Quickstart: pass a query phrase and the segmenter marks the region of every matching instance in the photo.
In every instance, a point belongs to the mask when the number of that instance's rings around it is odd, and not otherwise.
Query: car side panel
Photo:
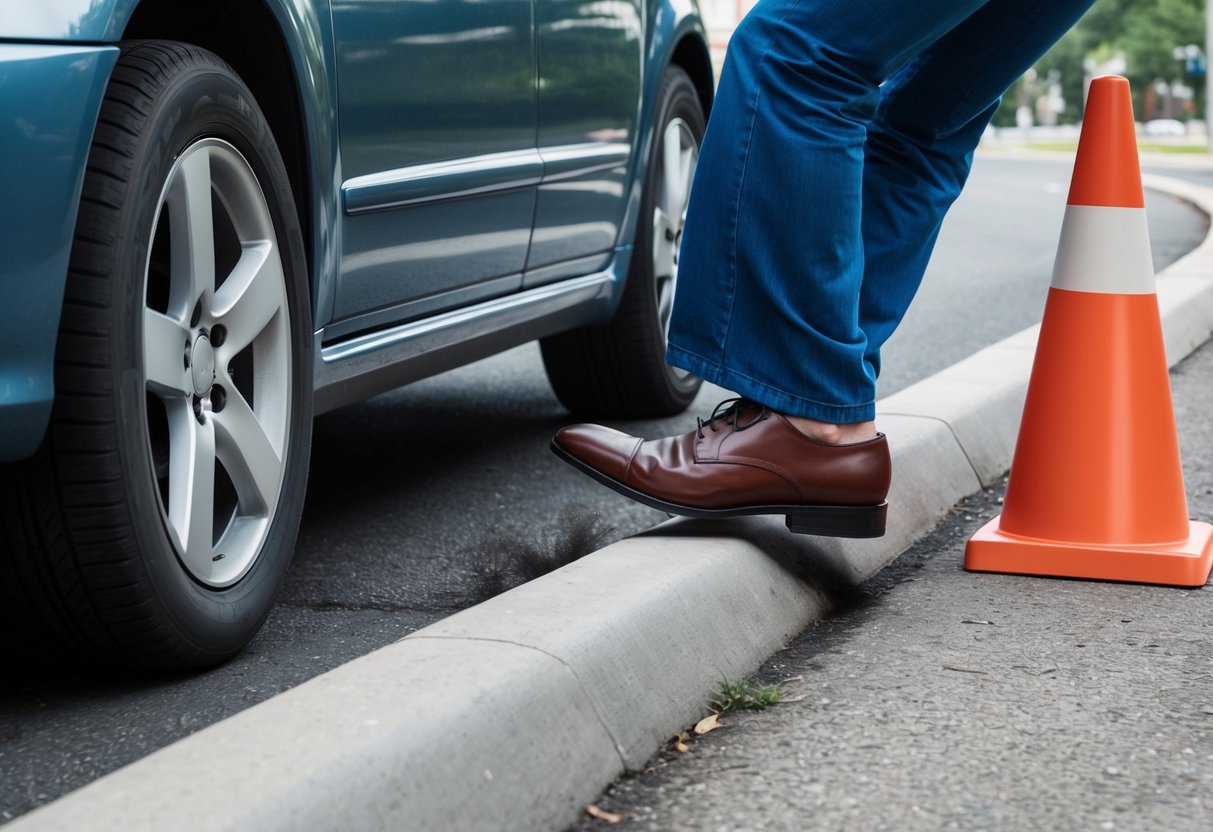
[[[82,180],[100,101],[118,53],[117,48],[0,43],[0,112],[12,115],[0,121],[0,158],[21,163],[0,165],[0,290],[0,423],[0,462],[29,456],[41,441],[50,413],[53,394],[53,357]]]
[[[617,242],[627,200],[626,183],[638,120],[644,53],[643,0],[619,0],[607,4],[596,0],[537,0],[537,26],[539,93],[538,146],[544,161],[544,181],[539,190],[535,229],[527,264],[526,287],[581,273],[574,258],[607,253]],[[565,269],[551,267],[558,263],[568,264]]]
[[[518,289],[532,227],[536,185],[542,168],[535,147],[535,69],[532,0],[334,0],[332,7],[338,64],[340,144],[344,176],[343,254],[334,317],[343,322],[327,336],[342,336]]]

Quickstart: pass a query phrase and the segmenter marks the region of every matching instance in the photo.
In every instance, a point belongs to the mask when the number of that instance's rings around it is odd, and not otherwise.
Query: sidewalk
[[[972,793],[974,824],[1016,790],[1024,763],[1067,752],[1076,760],[1073,774],[1045,766],[1048,787],[1086,780],[1085,760],[1096,759],[1109,778],[1136,769],[1100,757],[1104,737],[1083,727],[1084,708],[1126,724],[1146,725],[1139,754],[1165,755],[1174,736],[1145,720],[1157,712],[1089,689],[1120,684],[1117,667],[1072,654],[1122,631],[1150,654],[1171,712],[1195,719],[1210,701],[1209,662],[1196,628],[1210,621],[1197,602],[1206,592],[1117,587],[1102,590],[1136,608],[1102,613],[1108,632],[1049,618],[1090,603],[1078,590],[1098,585],[1039,580],[1025,584],[1025,624],[1012,628],[1005,587],[1022,579],[965,575],[948,559],[906,558],[875,584],[864,584],[905,550],[924,539],[958,500],[997,486],[1009,466],[1038,328],[1033,326],[877,403],[880,424],[896,441],[887,536],[862,542],[789,535],[778,516],[716,523],[672,521],[448,618],[191,736],[13,822],[13,832],[83,828],[126,830],[560,829],[575,821],[585,805],[625,770],[642,770],[672,736],[698,720],[719,678],[742,679],[829,611],[889,582],[921,559],[935,583],[906,583],[938,594],[904,605],[910,618],[892,618],[889,605],[869,628],[871,641],[813,648],[816,666],[805,669],[809,727],[824,726],[815,743],[796,744],[805,727],[791,728],[781,765],[751,769],[758,777],[715,804],[722,828],[761,828],[769,812],[813,809],[813,800],[855,799],[848,812],[877,795],[895,808],[893,828],[905,827],[903,793],[864,768],[887,741],[903,745],[885,754],[910,793],[926,787],[918,805],[949,813]],[[1213,240],[1208,239],[1159,277],[1158,290],[1168,354],[1172,365],[1208,339],[1213,331]],[[1050,727],[1018,709],[1021,695],[1040,696],[1052,686],[1064,690],[1042,714],[1063,722],[1062,746],[1052,748]],[[1146,183],[1213,213],[1213,189],[1151,175]],[[1186,631],[1169,641],[1156,622],[1159,597],[1190,613]],[[815,772],[822,753],[855,763],[838,769],[839,781],[796,779],[802,767]],[[970,718],[939,684],[953,676],[975,684]],[[965,636],[1013,646],[1008,655],[969,655]],[[977,594],[962,618],[932,612],[958,600],[966,588]],[[975,528],[994,506],[981,503],[981,515],[962,515],[963,529]],[[964,534],[947,528],[929,539],[958,546]],[[922,778],[931,770],[969,774],[973,781]],[[853,718],[854,731],[826,731],[833,716]],[[698,828],[665,814],[651,828]],[[1191,676],[1183,652],[1203,657],[1202,676]],[[1180,747],[1181,761],[1207,747],[1196,737]],[[1180,423],[1207,422],[1207,401]],[[1190,494],[1205,495],[1209,480],[1189,479]],[[696,748],[728,747],[728,731]],[[913,635],[913,614],[927,627],[952,627]],[[906,663],[914,659],[933,662],[929,674]],[[1193,510],[1213,517],[1213,505],[1193,502]],[[1193,795],[1209,770],[1190,775]],[[1175,693],[1182,678],[1198,694]],[[1012,742],[1021,727],[1039,736]],[[753,792],[757,814],[738,795]],[[798,829],[808,814],[783,819]],[[1179,731],[1204,730],[1176,722]]]
[[[961,569],[965,539],[999,510],[1000,486],[981,493],[953,512],[945,524],[863,587],[850,607],[822,621],[762,668],[760,679],[784,683],[785,703],[763,713],[734,713],[723,718],[724,727],[691,742],[687,754],[667,748],[642,774],[622,781],[597,800],[597,806],[630,816],[618,829],[775,830],[1207,830],[1213,827],[1213,586],[1194,590],[967,573]],[[1213,517],[1213,341],[1177,367],[1171,376],[1192,516]],[[583,820],[576,830],[603,829],[603,824]]]
[[[1208,153],[1173,153],[1154,151],[1139,152],[1140,162],[1142,169],[1155,168],[1169,168],[1179,170],[1197,170],[1209,171],[1213,157]],[[1072,163],[1075,156],[1074,151],[1035,149],[1022,145],[983,145],[978,148],[978,154],[995,158],[1005,158]]]

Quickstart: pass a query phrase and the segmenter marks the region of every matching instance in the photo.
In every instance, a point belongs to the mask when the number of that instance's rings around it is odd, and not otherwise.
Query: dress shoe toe
[[[560,429],[553,440],[568,453],[595,469],[619,481],[625,481],[628,468],[642,440],[611,428],[590,424],[577,424]]]

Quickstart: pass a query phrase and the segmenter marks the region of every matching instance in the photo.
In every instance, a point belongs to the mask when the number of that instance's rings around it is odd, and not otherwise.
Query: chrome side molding
[[[619,142],[593,142],[489,154],[395,169],[351,178],[341,187],[345,213],[351,215],[533,186],[546,182],[566,179],[627,164],[631,154],[631,145]]]
[[[594,274],[546,285],[420,320],[357,336],[333,344],[323,345],[324,329],[315,333],[317,356],[315,382],[315,413],[321,413],[555,332],[599,319],[608,311],[615,283],[613,268],[609,268]]]

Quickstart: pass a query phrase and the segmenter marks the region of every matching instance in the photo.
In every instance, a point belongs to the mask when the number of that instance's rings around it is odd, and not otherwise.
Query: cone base
[[[996,517],[974,534],[967,544],[964,565],[965,570],[1194,587],[1205,585],[1213,568],[1213,525],[1191,520],[1188,540],[1174,544],[1151,546],[1115,546],[1087,545],[1035,539],[1007,534],[999,530],[1000,517]]]

